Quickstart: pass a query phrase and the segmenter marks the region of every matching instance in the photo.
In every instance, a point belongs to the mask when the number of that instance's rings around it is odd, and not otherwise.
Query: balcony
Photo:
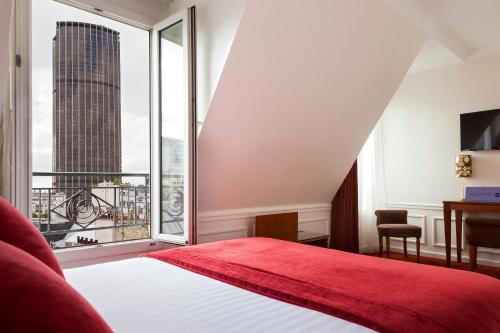
[[[51,177],[53,184],[73,184],[80,182],[91,186],[69,186],[33,187],[32,192],[32,212],[31,221],[41,232],[53,249],[110,243],[150,238],[151,212],[151,203],[149,181],[149,174],[135,173],[90,173],[68,172],[34,172],[32,177]],[[162,228],[182,232],[183,214],[183,208],[177,204],[165,205],[162,212]],[[183,183],[182,176],[163,176],[162,192],[170,193],[172,197],[183,198]],[[130,182],[124,182],[127,178]]]

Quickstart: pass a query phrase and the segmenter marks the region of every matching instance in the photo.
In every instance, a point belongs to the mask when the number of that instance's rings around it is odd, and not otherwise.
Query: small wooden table
[[[298,242],[303,244],[307,244],[320,246],[328,248],[329,246],[329,235],[327,234],[303,231],[298,231]]]
[[[500,203],[482,202],[451,201],[443,201],[444,220],[445,238],[446,262],[447,267],[451,267],[451,214],[452,210],[455,210],[456,227],[457,249],[457,261],[461,263],[462,234],[462,212],[465,211],[500,212]]]

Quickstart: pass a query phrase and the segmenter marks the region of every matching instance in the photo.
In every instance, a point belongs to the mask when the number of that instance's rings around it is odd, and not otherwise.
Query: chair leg
[[[470,266],[470,270],[473,271],[477,269],[477,246],[473,245],[469,245],[469,256]]]
[[[416,243],[417,259],[417,263],[420,263],[420,237],[417,237],[416,239]]]
[[[383,236],[380,236],[379,234],[379,257],[382,257],[383,253]]]
[[[404,237],[404,257],[407,258],[408,258],[407,249],[407,239],[408,238]]]
[[[387,258],[390,258],[390,237],[388,236],[386,236],[386,240],[387,254]]]

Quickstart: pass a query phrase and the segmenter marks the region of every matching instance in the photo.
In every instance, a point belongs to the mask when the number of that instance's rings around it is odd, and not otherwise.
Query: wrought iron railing
[[[72,172],[34,172],[32,177],[52,177],[54,186],[48,187],[37,187],[32,189],[32,221],[39,229],[46,239],[55,248],[122,241],[134,239],[149,238],[150,214],[150,205],[149,174],[139,173],[94,173]],[[132,177],[136,179],[143,179],[143,184],[136,185],[121,182],[121,178]],[[70,179],[69,183],[77,186],[60,186],[60,178],[66,178]],[[91,183],[94,180],[106,180],[100,184]],[[68,235],[74,236],[72,240],[68,240]]]

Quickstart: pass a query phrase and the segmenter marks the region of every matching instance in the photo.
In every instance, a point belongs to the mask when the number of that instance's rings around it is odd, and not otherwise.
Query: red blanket
[[[371,257],[265,238],[248,238],[186,247],[181,247],[153,253],[146,255],[206,276],[276,299],[339,317],[381,332],[496,332],[500,332],[500,280],[475,273]]]

